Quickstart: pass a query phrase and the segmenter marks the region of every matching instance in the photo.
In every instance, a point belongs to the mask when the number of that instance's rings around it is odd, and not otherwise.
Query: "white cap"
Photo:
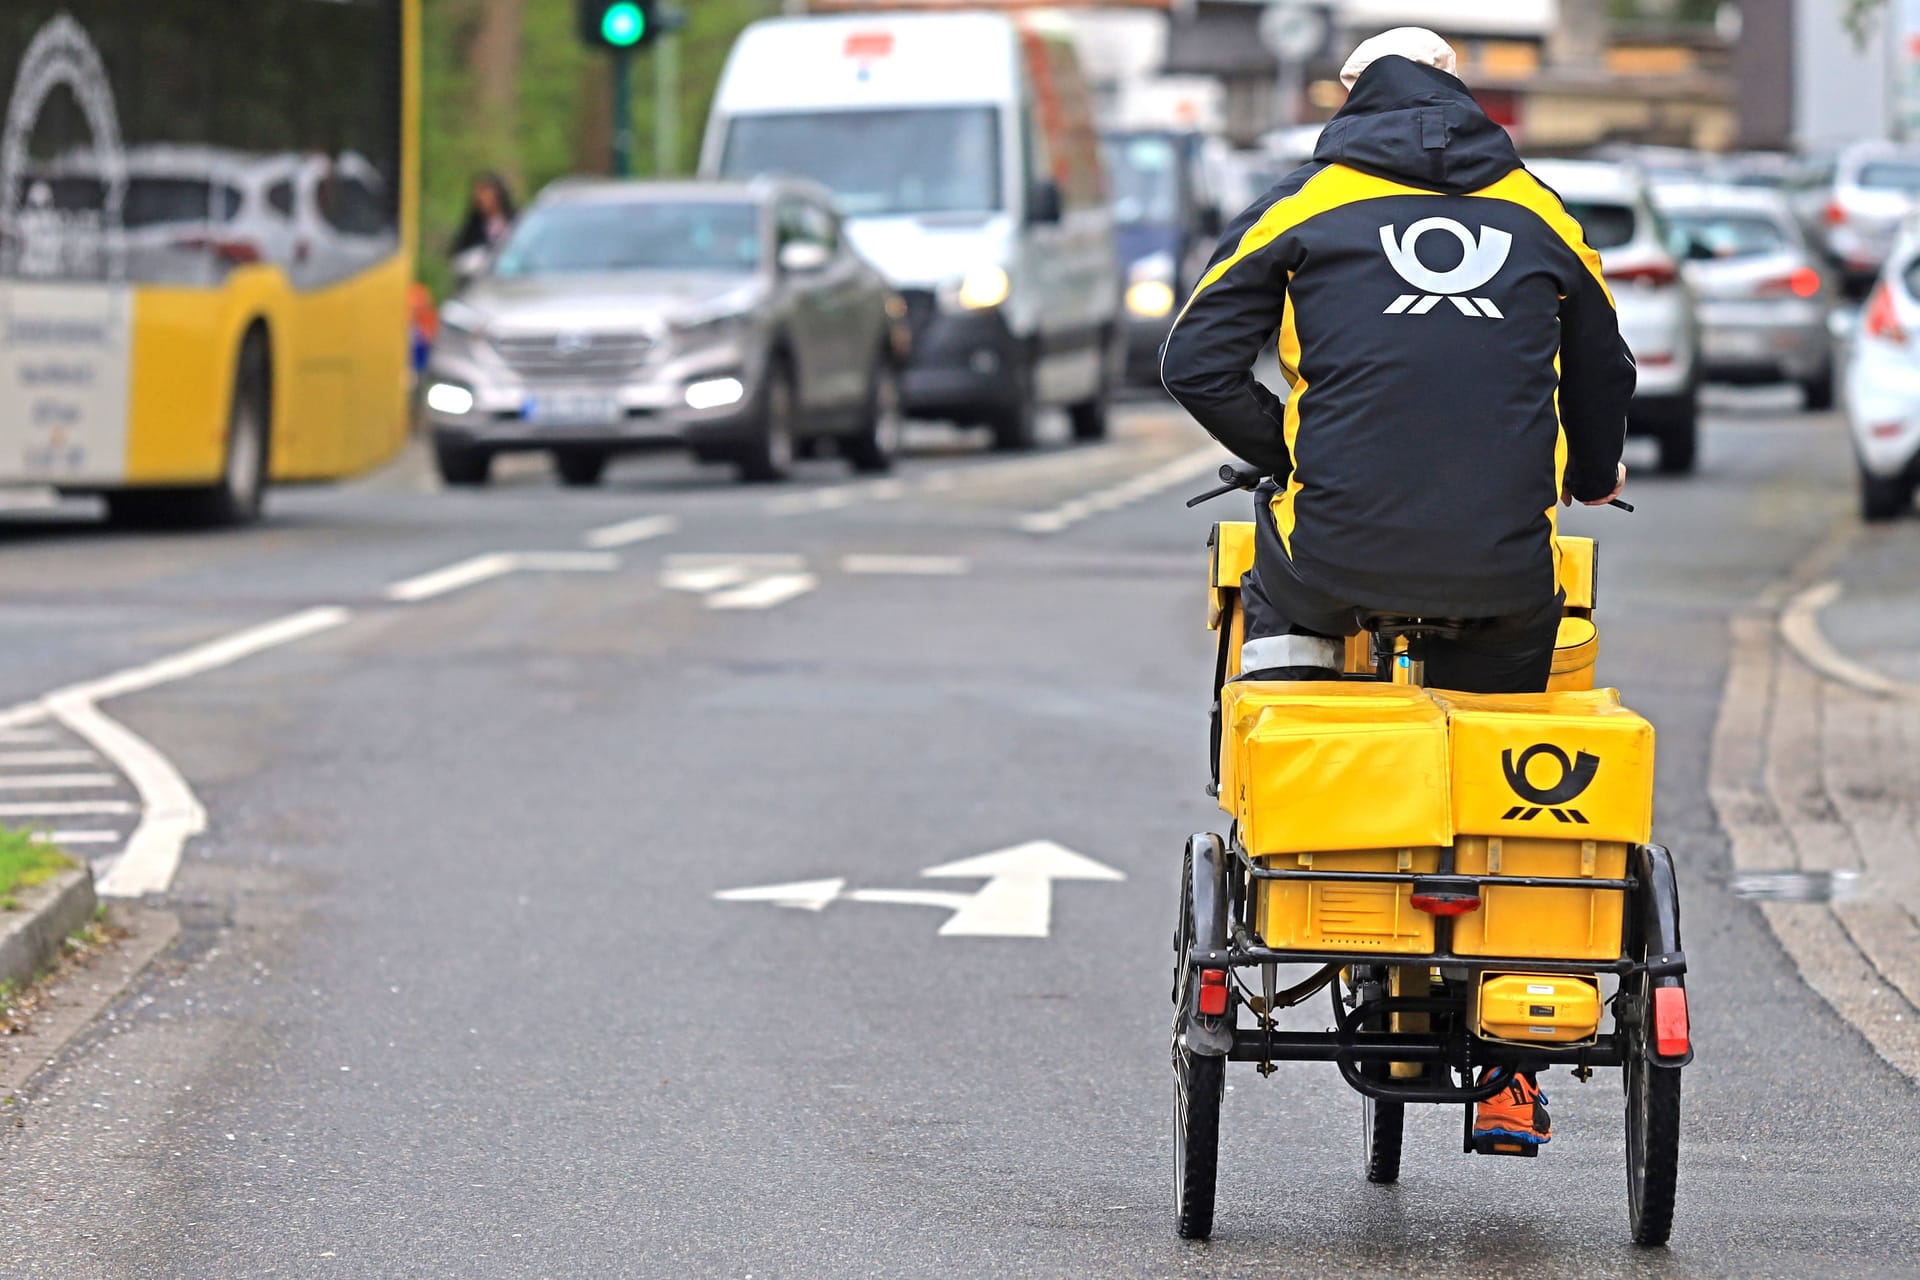
[[[1455,73],[1456,57],[1454,49],[1433,31],[1418,27],[1398,27],[1374,36],[1362,42],[1353,52],[1341,69],[1340,80],[1346,88],[1351,89],[1360,75],[1374,62],[1383,57],[1398,55],[1418,64],[1431,66],[1450,74]]]

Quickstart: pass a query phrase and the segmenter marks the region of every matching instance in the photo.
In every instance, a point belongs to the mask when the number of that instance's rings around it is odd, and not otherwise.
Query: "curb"
[[[0,913],[0,983],[24,984],[40,972],[57,954],[68,934],[92,918],[97,902],[91,869],[83,862],[78,868],[58,874],[47,881],[15,893],[22,905],[19,910]]]

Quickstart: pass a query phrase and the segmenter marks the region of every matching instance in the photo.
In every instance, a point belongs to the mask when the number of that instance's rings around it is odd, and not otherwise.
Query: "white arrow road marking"
[[[941,936],[1001,936],[1046,937],[1050,932],[1051,882],[1057,879],[1124,881],[1124,874],[1049,840],[1038,840],[931,868],[921,873],[927,877],[969,878],[987,876],[989,881],[940,929]]]
[[[779,906],[818,912],[839,896],[846,883],[845,878],[828,878],[775,885],[722,891],[712,895],[719,901],[766,902]]]
[[[818,912],[837,898],[864,903],[937,907],[953,913],[938,932],[945,936],[1047,937],[1050,932],[1052,881],[1062,879],[1120,881],[1124,874],[1051,841],[1037,840],[930,868],[922,873],[925,877],[982,878],[988,882],[974,893],[910,889],[845,889],[845,878],[822,879],[715,892],[717,900],[763,902]]]
[[[596,549],[611,549],[671,534],[678,530],[678,519],[663,514],[636,518],[600,527],[589,531],[584,538],[585,546]]]
[[[386,599],[403,603],[415,603],[517,571],[580,572],[609,572],[619,568],[619,558],[607,552],[502,552],[478,555],[442,568],[392,583],[385,590]]]

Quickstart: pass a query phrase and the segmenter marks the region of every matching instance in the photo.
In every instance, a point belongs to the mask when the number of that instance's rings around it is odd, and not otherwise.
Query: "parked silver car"
[[[685,446],[703,460],[729,462],[749,481],[784,478],[797,451],[828,439],[858,471],[887,469],[899,437],[897,375],[904,310],[883,278],[845,242],[828,192],[802,180],[759,179],[749,183],[645,183],[569,179],[543,191],[484,270],[441,310],[441,330],[422,379],[424,408],[441,476],[450,485],[484,484],[494,455],[507,451],[548,450],[564,484],[593,485],[613,455],[659,446]]]
[[[1656,188],[1655,199],[1667,223],[1672,248],[1696,294],[1702,334],[1701,358],[1706,377],[1733,382],[1791,381],[1801,385],[1809,409],[1831,409],[1834,398],[1834,347],[1827,322],[1836,295],[1834,273],[1806,242],[1792,211],[1780,195],[1766,189],[1723,186],[1666,187]]]
[[[1863,296],[1880,272],[1903,222],[1920,208],[1920,150],[1877,141],[1855,144],[1841,153],[1837,163],[1832,191],[1825,211],[1827,252],[1845,271],[1844,283],[1850,296]]]

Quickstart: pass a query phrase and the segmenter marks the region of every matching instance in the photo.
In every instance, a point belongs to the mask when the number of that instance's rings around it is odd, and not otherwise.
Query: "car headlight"
[[[1140,317],[1156,318],[1169,314],[1173,309],[1175,297],[1172,287],[1163,280],[1151,279],[1137,281],[1129,285],[1125,294],[1125,302],[1128,312]]]
[[[1005,302],[1010,294],[1011,282],[1007,272],[996,264],[974,268],[941,292],[941,300],[949,309],[968,310],[983,310],[998,306]]]
[[[739,378],[729,376],[692,382],[684,390],[684,399],[690,408],[701,410],[724,407],[738,402],[744,397],[745,391],[744,385]]]
[[[425,403],[431,410],[451,416],[462,416],[473,410],[475,399],[472,390],[454,383],[434,382],[428,386],[425,395]]]

